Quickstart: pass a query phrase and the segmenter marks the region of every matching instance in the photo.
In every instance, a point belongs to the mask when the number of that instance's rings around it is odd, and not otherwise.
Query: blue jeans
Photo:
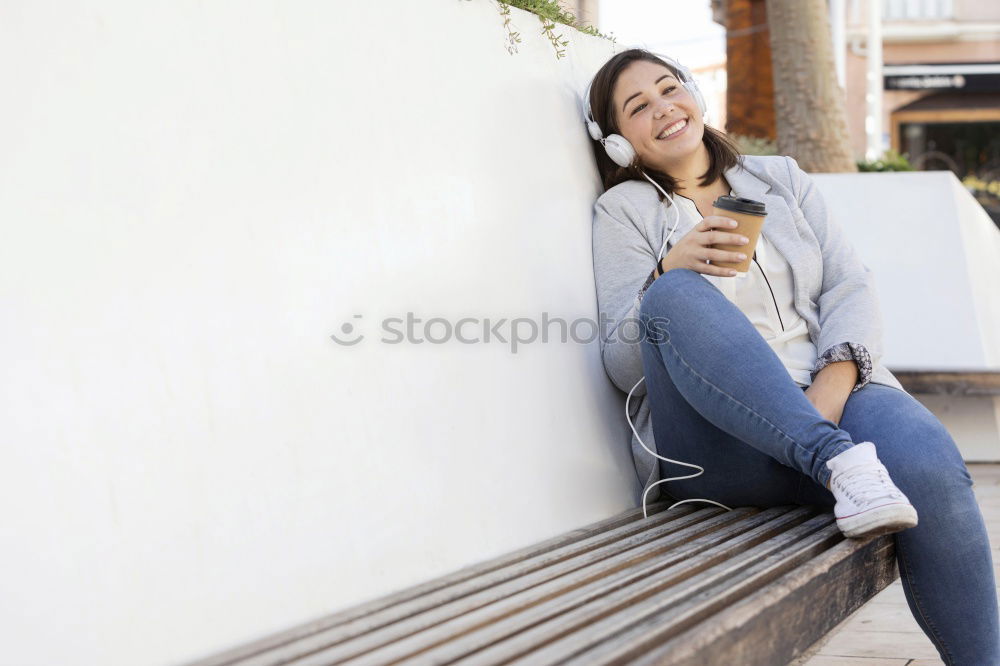
[[[972,490],[972,480],[950,434],[934,415],[904,390],[872,382],[848,397],[839,426],[821,416],[747,317],[699,272],[675,268],[656,280],[645,293],[639,313],[646,330],[641,347],[656,448],[659,455],[703,466],[706,472],[695,478],[668,482],[660,487],[677,499],[708,498],[732,506],[773,506],[795,504],[834,505],[833,494],[824,487],[830,475],[826,461],[858,442],[872,441],[896,485],[905,493],[918,512],[919,525],[893,535],[905,598],[919,625],[936,646],[945,664],[970,665],[1000,664],[1000,624],[991,553],[986,529]],[[690,474],[690,469],[659,460],[662,478]]]

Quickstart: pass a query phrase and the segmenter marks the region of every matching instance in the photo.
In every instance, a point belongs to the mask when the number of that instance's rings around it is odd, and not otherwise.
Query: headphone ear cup
[[[603,137],[602,131],[596,122],[592,120],[587,120],[587,128],[590,135],[592,139],[596,141],[600,141]]]
[[[604,146],[607,153],[614,163],[621,167],[626,168],[632,164],[636,156],[635,150],[625,138],[617,134],[613,134],[604,139]]]
[[[707,105],[703,96],[696,82],[692,81],[687,81],[683,85],[694,98],[703,117],[707,112]]]

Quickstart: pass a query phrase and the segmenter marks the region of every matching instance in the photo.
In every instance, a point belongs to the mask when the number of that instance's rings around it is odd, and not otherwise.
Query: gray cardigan
[[[902,385],[882,363],[882,320],[873,274],[861,261],[837,222],[833,219],[812,179],[789,157],[742,156],[742,164],[725,171],[725,176],[735,195],[764,202],[768,213],[762,232],[790,264],[793,276],[795,309],[806,322],[811,340],[827,359],[849,342],[852,349],[862,348],[871,359],[870,381],[902,389]],[[660,202],[657,190],[649,182],[630,180],[605,191],[596,201],[593,225],[593,254],[599,313],[611,325],[601,331],[600,346],[604,366],[612,382],[627,394],[643,375],[641,349],[636,336],[639,309],[646,279],[656,262],[656,254],[668,232],[666,204]],[[644,382],[633,393],[629,404],[631,419],[644,443],[656,451]],[[645,451],[627,427],[634,464],[643,490],[660,479],[658,461]],[[697,222],[682,216],[667,248],[685,236]],[[647,502],[658,499],[662,485],[650,491]]]

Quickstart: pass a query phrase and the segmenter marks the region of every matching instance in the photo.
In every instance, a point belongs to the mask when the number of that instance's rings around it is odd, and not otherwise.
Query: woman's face
[[[620,133],[635,148],[640,165],[668,172],[671,166],[679,163],[701,148],[704,131],[702,115],[694,98],[666,66],[639,59],[627,66],[618,77],[612,92],[612,101]]]

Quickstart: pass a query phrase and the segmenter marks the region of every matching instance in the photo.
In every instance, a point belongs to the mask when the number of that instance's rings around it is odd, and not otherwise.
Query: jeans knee
[[[692,286],[699,280],[705,281],[698,273],[689,269],[673,269],[664,274],[653,282],[647,289],[640,305],[640,314],[643,318],[664,316],[668,310],[676,309],[693,291]]]
[[[889,473],[899,477],[900,487],[904,486],[911,492],[941,496],[967,490],[972,487],[973,481],[969,472],[953,439],[944,426],[936,418],[923,424],[922,428],[910,430],[910,435],[906,440],[914,445],[913,454],[902,461],[896,463],[897,470]]]
[[[669,339],[668,326],[675,327],[679,323],[699,320],[703,317],[706,305],[713,296],[712,292],[724,299],[720,291],[701,274],[689,269],[672,269],[653,282],[646,291],[640,304],[639,317],[645,330],[645,334],[651,341],[659,343]]]
[[[693,272],[685,269],[674,269],[664,274],[652,283],[643,296],[639,309],[639,317],[643,330],[643,336],[647,341],[658,344],[669,340],[668,326],[670,322],[667,312],[672,316],[681,316],[678,308],[682,307],[683,300],[682,296],[689,290],[685,284],[689,279],[681,274]]]
[[[902,489],[904,486],[911,492],[915,491],[922,494],[965,490],[971,487],[973,483],[970,475],[963,461],[959,460],[934,458],[921,459],[916,457],[901,468],[891,473]]]

